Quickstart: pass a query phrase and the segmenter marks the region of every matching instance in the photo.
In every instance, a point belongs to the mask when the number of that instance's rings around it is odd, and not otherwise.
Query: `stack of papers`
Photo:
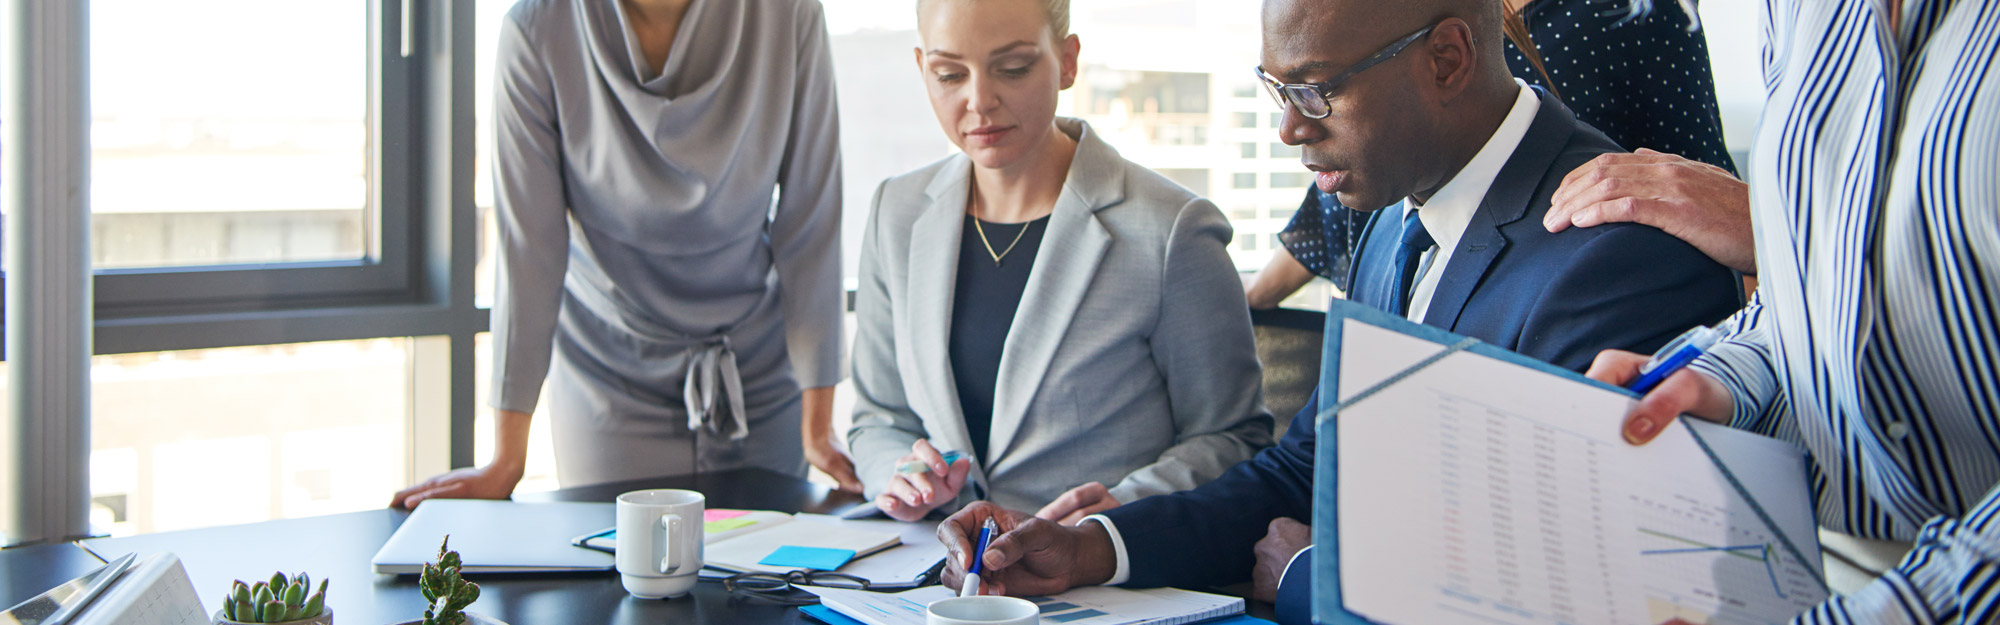
[[[1618,425],[1635,400],[1633,394],[1483,346],[1430,360],[1458,339],[1381,314],[1337,311],[1328,364],[1334,382],[1325,386],[1345,402],[1385,380],[1395,380],[1365,399],[1350,404],[1321,428],[1318,519],[1338,518],[1315,527],[1320,548],[1315,579],[1319,622],[1332,624],[1473,622],[1517,624],[1693,622],[1730,625],[1784,623],[1825,599],[1805,455],[1788,443],[1693,419],[1674,423],[1645,447],[1625,444]]]
[[[1064,625],[1176,625],[1238,615],[1244,612],[1244,599],[1170,588],[1135,590],[1103,586],[1079,587],[1054,596],[1027,598],[1040,606],[1040,622]],[[956,596],[949,587],[929,586],[897,593],[886,593],[813,587],[805,588],[820,597],[823,607],[863,625],[925,625],[926,607],[932,602]],[[829,622],[835,620],[822,613],[808,610],[808,614]]]
[[[811,514],[799,514],[794,517],[800,522],[828,524],[899,535],[902,544],[866,557],[855,559],[836,571],[870,580],[874,589],[891,589],[915,587],[931,569],[941,563],[947,555],[947,550],[936,536],[937,521],[903,522],[888,520],[844,520],[834,516]]]

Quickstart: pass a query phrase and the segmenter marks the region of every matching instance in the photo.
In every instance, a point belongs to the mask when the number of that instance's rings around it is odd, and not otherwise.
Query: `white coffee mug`
[[[926,625],[1036,625],[1039,620],[1039,608],[1033,603],[1021,598],[989,595],[947,598],[933,602],[927,607]]]
[[[656,489],[624,493],[616,499],[617,523],[615,561],[624,588],[634,596],[646,599],[657,599],[683,596],[694,588],[703,562],[705,496],[697,491],[670,489]]]

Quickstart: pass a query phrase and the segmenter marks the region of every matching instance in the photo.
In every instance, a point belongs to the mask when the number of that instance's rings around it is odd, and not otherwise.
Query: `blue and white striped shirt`
[[[1766,0],[1764,64],[1768,99],[1750,165],[1760,292],[1737,318],[1739,333],[1695,366],[1729,386],[1736,399],[1734,425],[1798,442],[1812,453],[1820,520],[1828,527],[1866,537],[1917,541],[1905,562],[1859,593],[1843,596],[1800,618],[1802,623],[1992,623],[2000,619],[2000,394],[2000,159],[2000,0],[1904,0],[1899,32],[1891,33],[1884,0]]]

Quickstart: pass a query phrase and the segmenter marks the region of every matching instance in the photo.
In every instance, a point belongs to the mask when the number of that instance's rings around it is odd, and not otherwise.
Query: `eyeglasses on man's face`
[[[1411,44],[1431,31],[1437,24],[1431,24],[1401,38],[1323,82],[1287,84],[1272,76],[1260,66],[1255,69],[1255,73],[1264,86],[1267,92],[1282,109],[1289,105],[1308,118],[1325,119],[1331,112],[1329,97],[1333,90],[1359,73],[1394,57]]]

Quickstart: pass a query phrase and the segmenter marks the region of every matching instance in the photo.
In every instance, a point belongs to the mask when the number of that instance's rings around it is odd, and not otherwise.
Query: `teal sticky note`
[[[757,563],[761,565],[798,569],[835,570],[855,557],[857,553],[853,550],[795,546],[782,546]]]

